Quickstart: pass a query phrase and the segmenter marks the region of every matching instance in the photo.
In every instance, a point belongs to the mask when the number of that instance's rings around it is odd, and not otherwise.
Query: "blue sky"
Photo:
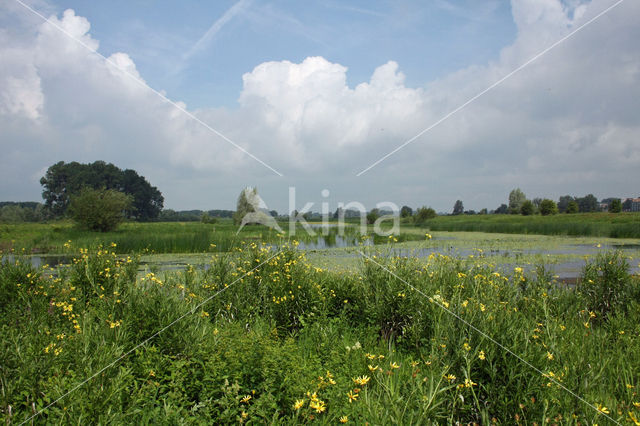
[[[310,56],[319,56],[348,67],[347,83],[352,86],[368,80],[375,68],[391,60],[398,62],[407,76],[406,85],[417,88],[458,69],[496,59],[501,48],[513,41],[516,34],[509,3],[504,1],[371,2],[311,2],[289,1],[269,2],[249,1],[188,2],[178,6],[173,1],[117,1],[107,2],[66,1],[53,3],[60,11],[70,8],[91,21],[91,33],[100,43],[100,51],[107,56],[116,52],[127,52],[135,62],[138,69],[152,87],[165,89],[171,98],[180,99],[195,108],[223,106],[233,107],[242,88],[241,76],[262,62],[285,60],[300,62]]]
[[[289,187],[295,186],[298,203],[328,201],[333,211],[339,202],[359,201],[369,208],[383,201],[450,212],[457,198],[469,209],[494,208],[507,201],[509,190],[520,186],[529,198],[593,194],[600,198],[638,196],[640,176],[640,44],[640,3],[632,0],[581,0],[300,2],[247,0],[210,2],[128,1],[97,2],[36,0],[6,0],[0,4],[0,132],[0,200],[40,200],[39,179],[55,161],[105,161],[138,171],[163,192],[168,209],[232,208],[243,186],[256,186],[270,208],[287,211]],[[332,193],[326,201],[320,194],[324,188]],[[48,18],[47,23],[28,8]]]

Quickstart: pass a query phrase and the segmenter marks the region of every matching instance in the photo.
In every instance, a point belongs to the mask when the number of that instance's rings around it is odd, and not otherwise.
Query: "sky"
[[[29,0],[0,0],[0,200],[41,201],[40,180],[48,167],[59,161],[86,163],[101,160],[135,170],[163,193],[166,209],[233,209],[243,187],[256,186],[267,207],[283,212],[311,203],[314,212],[325,202],[333,212],[339,203],[360,202],[369,209],[384,201],[413,207],[426,206],[448,213],[459,198],[467,209],[497,208],[519,186],[529,198],[594,194],[597,198],[640,196],[640,4],[634,0],[486,0],[309,2],[244,0],[207,2],[139,0],[100,2]]]

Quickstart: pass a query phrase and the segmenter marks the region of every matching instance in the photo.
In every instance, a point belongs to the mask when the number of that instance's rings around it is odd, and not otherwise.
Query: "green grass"
[[[362,259],[348,271],[333,272],[311,266],[303,253],[289,248],[277,254],[251,243],[230,253],[215,255],[209,267],[136,277],[136,259],[107,250],[81,252],[72,266],[50,275],[34,269],[25,261],[0,265],[0,420],[18,425],[62,397],[33,420],[37,423],[297,424],[302,423],[336,424],[344,417],[354,424],[503,423],[607,424],[640,417],[640,278],[629,274],[625,257],[606,252],[584,268],[584,285],[573,290],[559,287],[543,273],[535,279],[518,270],[506,275],[471,259],[435,255],[425,263],[409,258],[389,257],[391,247],[366,249],[374,261]]]
[[[561,235],[576,236],[592,236],[618,238],[640,238],[640,213],[622,213],[618,214],[602,213],[590,213],[588,214],[561,214],[549,216],[493,215],[474,215],[442,216],[426,221],[423,227],[435,231],[454,231],[520,234]]]
[[[87,247],[101,245],[106,246],[112,243],[116,243],[116,252],[121,253],[144,252],[169,253],[194,253],[228,251],[243,241],[279,241],[277,233],[263,226],[247,226],[236,236],[237,228],[230,220],[223,220],[215,224],[206,224],[199,222],[155,222],[141,223],[131,222],[122,224],[117,230],[110,232],[93,232],[81,229],[70,222],[60,222],[48,224],[36,224],[0,225],[0,248],[6,252],[12,248],[16,251],[24,250],[28,253],[63,253],[67,251],[65,245],[70,241],[76,246]]]

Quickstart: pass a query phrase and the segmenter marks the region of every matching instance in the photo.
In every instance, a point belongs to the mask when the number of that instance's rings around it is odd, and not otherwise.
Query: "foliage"
[[[569,195],[567,195],[559,197],[559,200],[557,204],[559,213],[566,213],[567,211],[568,206],[570,202],[575,201],[574,197],[573,197]]]
[[[416,214],[414,217],[414,223],[417,225],[423,225],[427,220],[435,218],[437,215],[434,209],[430,207],[423,206],[417,209]]]
[[[43,205],[39,203],[16,203],[2,202],[0,208],[0,223],[40,222],[47,217],[46,216]]]
[[[496,214],[506,214],[509,212],[508,207],[506,204],[502,204],[493,212]]]
[[[612,213],[620,213],[622,210],[622,203],[620,199],[617,198],[612,200],[609,206],[609,211]]]
[[[375,208],[368,212],[366,216],[367,222],[369,224],[374,224],[376,220],[380,217],[380,213],[379,209]]]
[[[585,301],[587,310],[591,312],[591,316],[598,322],[608,319],[616,313],[625,313],[634,297],[634,293],[631,278],[628,272],[629,266],[625,257],[621,252],[599,253],[595,261],[588,263],[584,266],[580,283],[578,288]],[[638,296],[640,292],[635,291]],[[640,298],[635,301],[640,302]]]
[[[531,200],[525,200],[521,205],[520,209],[520,213],[524,216],[529,216],[533,214],[535,210],[535,206]]]
[[[553,200],[547,199],[543,199],[540,203],[540,214],[544,216],[553,215],[554,215],[558,213],[558,208],[556,204]]]
[[[579,208],[579,212],[583,213],[588,212],[594,212],[599,211],[599,204],[597,199],[592,193],[587,195],[576,199]]]
[[[132,207],[127,216],[140,220],[148,220],[157,218],[163,206],[164,199],[157,187],[152,187],[146,179],[131,169],[122,170],[110,163],[99,161],[88,164],[83,164],[76,162],[66,163],[62,161],[49,167],[45,175],[40,181],[43,188],[42,194],[46,207],[55,217],[62,217],[66,212],[72,196],[85,187],[96,189],[106,188],[122,192],[132,197]]]
[[[403,218],[411,217],[413,215],[413,211],[411,207],[404,205],[400,210],[400,217]]]
[[[204,212],[201,216],[201,222],[207,224],[213,224],[217,223],[218,219],[214,217],[208,216],[210,215],[206,212]]]
[[[577,202],[575,201],[570,201],[568,204],[566,209],[566,213],[570,214],[574,214],[579,212],[579,207]]]
[[[492,423],[592,423],[620,422],[640,416],[637,388],[640,375],[640,341],[637,334],[640,311],[637,298],[626,298],[625,310],[610,310],[604,323],[584,308],[591,296],[555,284],[542,274],[534,278],[516,266],[512,272],[499,271],[455,257],[434,255],[423,261],[370,250],[357,269],[337,274],[310,265],[302,252],[285,245],[280,253],[253,243],[230,253],[214,257],[207,269],[188,268],[161,276],[148,272],[136,277],[137,258],[116,255],[114,247],[76,248],[73,265],[53,271],[33,268],[22,260],[0,264],[0,384],[0,417],[6,424],[29,422],[34,414],[54,403],[32,420],[37,423],[294,424],[313,422],[369,424]],[[625,266],[610,253],[594,264],[596,271],[612,262],[618,269]],[[620,277],[636,289],[639,280],[616,268],[607,278]],[[591,276],[587,266],[583,282]]]
[[[453,208],[453,215],[459,215],[463,214],[464,210],[463,202],[460,200],[456,200],[456,201]]]
[[[511,191],[509,195],[509,203],[508,207],[511,214],[516,214],[521,213],[521,208],[523,204],[526,200],[526,196],[520,188],[516,188]]]
[[[131,197],[121,192],[109,189],[104,189],[98,190],[90,188],[84,188],[71,197],[69,209],[70,215],[78,224],[90,230],[104,232],[114,230],[125,218],[125,212],[130,208],[132,201]]]
[[[258,196],[256,187],[252,188],[246,187],[248,188],[243,189],[238,197],[236,210],[233,216],[234,224],[239,225],[242,221],[246,214],[256,212],[259,205],[259,201],[257,198]]]

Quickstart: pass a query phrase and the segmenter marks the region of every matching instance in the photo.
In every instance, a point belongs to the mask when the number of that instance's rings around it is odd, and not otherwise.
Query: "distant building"
[[[623,205],[623,210],[625,211],[636,212],[640,212],[640,198],[627,198],[622,201]]]

